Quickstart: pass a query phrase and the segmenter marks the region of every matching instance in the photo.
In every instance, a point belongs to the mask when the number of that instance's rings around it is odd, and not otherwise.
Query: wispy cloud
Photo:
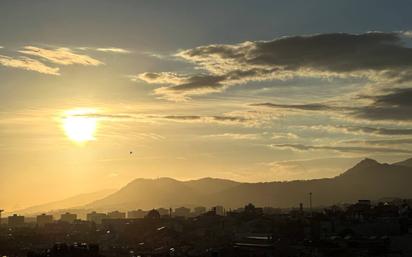
[[[384,94],[373,96],[365,96],[364,98],[372,100],[372,103],[366,106],[362,107],[356,108],[352,115],[356,117],[373,120],[383,120],[406,121],[412,121],[412,88],[397,88],[390,90]]]
[[[315,111],[320,112],[331,111],[354,118],[376,121],[403,121],[408,122],[412,121],[412,101],[412,88],[392,88],[394,89],[385,90],[385,93],[376,95],[366,96],[362,95],[352,100],[366,100],[370,103],[364,104],[359,103],[353,106],[340,106],[321,103],[297,104],[287,104],[265,103],[261,103],[251,104],[251,106],[265,107],[279,109],[285,109],[305,111]]]
[[[341,143],[349,144],[353,144],[372,145],[397,145],[412,144],[412,138],[400,138],[398,139],[390,139],[370,140],[355,140],[345,141]]]
[[[106,48],[96,48],[96,51],[105,52],[119,53],[123,54],[130,53],[130,51],[122,48],[110,47]]]
[[[170,115],[148,114],[116,114],[94,113],[87,113],[83,114],[70,115],[75,116],[95,118],[101,119],[112,120],[129,120],[143,122],[168,121],[187,123],[213,123],[227,125],[257,126],[261,122],[253,117],[240,116],[228,115]]]
[[[365,134],[380,135],[386,136],[387,135],[412,135],[412,129],[406,128],[395,128],[373,127],[369,127],[349,125],[311,125],[309,126],[297,126],[297,128],[301,129],[318,130],[327,132],[348,134],[361,135]]]
[[[352,146],[335,146],[315,145],[293,144],[273,144],[269,146],[273,147],[271,148],[289,149],[297,151],[305,151],[326,150],[342,152],[345,152],[364,153],[362,154],[369,153],[412,153],[411,150],[395,148],[379,147],[374,147]]]
[[[250,133],[221,133],[223,134],[217,134],[205,135],[202,137],[208,138],[219,139],[223,139],[242,140],[254,140],[261,139],[261,135],[260,134]]]
[[[25,46],[23,49],[18,52],[28,55],[40,57],[54,63],[62,65],[71,65],[75,64],[91,66],[96,66],[104,64],[104,63],[87,55],[73,52],[70,48],[58,48],[50,49],[42,48],[34,46]]]
[[[60,75],[58,67],[52,67],[48,66],[41,62],[37,60],[25,57],[21,57],[17,58],[1,55],[0,56],[0,65],[20,69],[38,72],[40,73],[52,75]]]
[[[335,110],[339,108],[325,104],[320,103],[302,104],[285,104],[265,103],[259,103],[255,104],[251,104],[250,106],[259,106],[275,108],[284,109],[292,109],[308,111],[322,111]]]

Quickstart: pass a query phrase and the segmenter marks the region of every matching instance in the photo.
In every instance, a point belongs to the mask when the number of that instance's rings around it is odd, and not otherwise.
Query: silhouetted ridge
[[[308,193],[312,191],[314,205],[329,205],[341,202],[353,202],[359,199],[378,199],[386,197],[412,198],[412,189],[409,184],[412,179],[412,168],[407,166],[395,165],[380,163],[375,160],[366,158],[348,170],[337,177],[325,179],[316,179],[303,181],[252,183],[243,183],[222,179],[208,178],[186,181],[181,181],[169,178],[149,179],[136,179],[112,195],[87,205],[87,208],[96,209],[119,209],[124,210],[141,208],[148,209],[162,207],[178,207],[182,206],[193,207],[201,205],[209,207],[218,205],[222,205],[228,208],[235,208],[251,202],[259,206],[292,207],[307,202]]]
[[[401,166],[412,167],[412,158],[409,158],[409,159],[399,162],[394,163],[393,165],[397,165]]]

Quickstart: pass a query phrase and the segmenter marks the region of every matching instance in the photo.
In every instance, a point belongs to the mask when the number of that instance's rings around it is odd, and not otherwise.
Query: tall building
[[[225,215],[225,211],[223,206],[217,205],[219,206],[215,206],[214,208],[217,216],[218,215],[223,216]]]
[[[42,215],[38,215],[36,218],[37,225],[40,227],[42,227],[46,224],[54,222],[53,221],[53,217],[52,215],[40,214]]]
[[[93,222],[97,224],[101,224],[103,219],[107,219],[107,215],[104,213],[98,213],[94,211],[92,213],[88,213],[87,216],[87,220],[91,222]]]
[[[66,212],[67,213],[61,214],[60,222],[61,221],[69,223],[75,223],[73,222],[77,219],[77,215],[75,214],[70,213]]]
[[[8,226],[11,227],[19,227],[24,226],[25,222],[25,218],[26,217],[15,214],[12,214],[14,215],[8,217]]]
[[[107,218],[112,219],[125,219],[126,217],[126,213],[117,211],[112,211],[114,212],[110,212],[107,214]]]

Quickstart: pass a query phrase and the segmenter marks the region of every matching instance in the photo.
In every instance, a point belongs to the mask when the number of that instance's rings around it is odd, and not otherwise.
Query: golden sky
[[[409,158],[412,152],[411,143],[412,61],[410,4],[388,4],[371,2],[355,6],[355,0],[333,5],[328,1],[319,1],[312,6],[303,1],[299,5],[274,1],[241,2],[235,1],[209,1],[195,4],[190,1],[162,2],[125,1],[121,3],[113,1],[53,1],[31,2],[1,1],[0,9],[0,207],[11,210],[108,188],[119,188],[135,178],[172,177],[178,179],[217,177],[249,182],[333,177],[365,157],[391,162]]]

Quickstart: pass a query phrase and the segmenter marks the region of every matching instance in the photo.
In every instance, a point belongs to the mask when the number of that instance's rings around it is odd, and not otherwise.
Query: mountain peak
[[[370,158],[366,158],[362,160],[354,166],[345,172],[338,176],[339,177],[356,174],[365,174],[365,172],[368,173],[367,171],[371,171],[376,170],[376,168],[380,166],[381,164],[375,160]]]
[[[369,158],[366,158],[364,159],[354,166],[357,167],[362,167],[362,168],[374,166],[379,165],[380,163],[373,159]]]

